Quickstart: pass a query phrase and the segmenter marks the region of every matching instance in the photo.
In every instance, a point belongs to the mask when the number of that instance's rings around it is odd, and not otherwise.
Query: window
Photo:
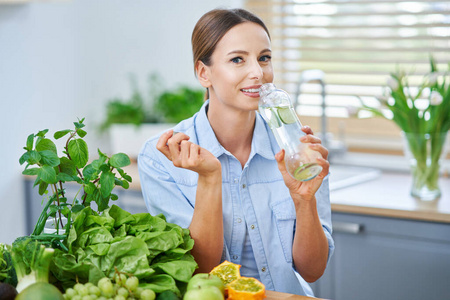
[[[395,71],[399,68],[415,74],[411,79],[411,85],[420,80],[429,70],[429,56],[433,55],[437,62],[440,70],[447,69],[447,64],[450,60],[450,1],[419,0],[415,1],[384,0],[376,1],[352,0],[336,0],[332,1],[316,0],[305,1],[299,0],[246,0],[245,6],[265,21],[271,33],[274,61],[275,81],[276,85],[288,91],[294,99],[299,94],[297,110],[303,123],[311,124],[316,131],[320,131],[320,117],[322,113],[322,100],[320,84],[310,82],[301,84],[300,93],[297,94],[301,73],[306,70],[317,69],[324,71],[326,107],[325,111],[328,118],[327,132],[333,132],[335,140],[342,137],[352,150],[401,150],[400,131],[393,122],[378,118],[359,119],[351,117],[350,108],[359,106],[357,95],[369,103],[382,92],[390,73]]]

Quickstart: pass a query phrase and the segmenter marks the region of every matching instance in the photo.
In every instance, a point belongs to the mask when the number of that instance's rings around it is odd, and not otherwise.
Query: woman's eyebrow
[[[230,51],[227,55],[236,54],[243,54],[248,55],[249,53],[248,51],[242,50],[232,50],[234,51]],[[267,48],[263,50],[260,53],[260,54],[266,52],[271,52],[271,49]]]
[[[230,52],[226,55],[237,54],[249,54],[249,52],[244,50],[234,50]]]

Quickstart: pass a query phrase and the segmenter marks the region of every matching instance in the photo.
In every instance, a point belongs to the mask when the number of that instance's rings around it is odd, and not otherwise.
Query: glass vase
[[[67,223],[67,218],[63,216],[60,221],[59,218],[49,217],[46,222],[43,231],[43,233],[52,234],[56,233],[57,234],[62,234],[65,232],[65,228],[64,227]],[[54,224],[57,222],[58,222],[58,224]],[[61,224],[60,222],[62,222],[62,226]]]
[[[432,133],[426,134],[420,133],[402,132],[404,143],[404,150],[406,158],[409,160],[412,177],[411,195],[419,200],[428,201],[432,201],[438,199],[441,195],[441,191],[439,185],[440,169],[441,161],[447,151],[446,140],[447,132],[443,133]]]

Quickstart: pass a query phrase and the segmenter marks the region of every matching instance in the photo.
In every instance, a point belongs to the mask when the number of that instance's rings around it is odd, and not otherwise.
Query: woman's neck
[[[242,168],[248,160],[251,150],[251,146],[256,115],[255,111],[242,111],[238,112],[234,111],[230,108],[226,109],[218,103],[213,101],[209,103],[207,115],[212,128],[218,140],[222,146],[236,157],[240,161]]]

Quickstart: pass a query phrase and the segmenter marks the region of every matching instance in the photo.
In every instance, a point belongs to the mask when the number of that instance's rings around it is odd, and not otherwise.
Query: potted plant
[[[450,128],[450,64],[448,72],[439,72],[435,61],[431,56],[430,61],[430,71],[423,79],[421,84],[415,88],[409,84],[409,75],[402,71],[392,74],[388,81],[385,95],[378,98],[378,106],[369,106],[363,103],[363,109],[370,111],[375,115],[394,121],[402,131],[405,153],[410,162],[413,181],[411,191],[412,196],[421,200],[436,200],[441,194],[438,182],[440,171],[440,161],[445,153],[445,143],[447,134]]]
[[[178,87],[173,90],[163,90],[163,84],[158,74],[154,73],[149,77],[149,90],[147,94],[142,93],[137,87],[135,80],[131,79],[132,87],[132,94],[130,98],[126,99],[116,97],[107,102],[106,109],[106,118],[101,127],[102,131],[109,130],[112,152],[123,152],[128,154],[132,158],[136,158],[144,142],[149,138],[165,130],[169,129],[179,122],[190,117],[197,112],[203,103],[204,93],[202,89],[194,88],[184,85]]]

